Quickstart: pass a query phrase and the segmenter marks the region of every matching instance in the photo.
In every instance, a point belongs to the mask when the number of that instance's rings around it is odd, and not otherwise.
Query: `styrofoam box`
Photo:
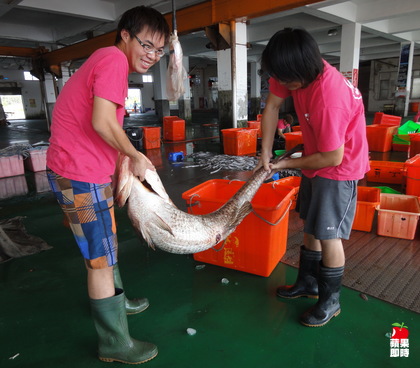
[[[28,188],[26,179],[24,174],[23,175],[15,176],[0,179],[0,199],[4,199],[17,196],[24,195],[28,194]]]
[[[29,157],[25,159],[25,168],[30,171],[36,172],[41,171],[45,171],[46,169],[46,159],[47,147],[41,147],[37,148],[31,149],[27,152],[29,152]]]
[[[0,178],[7,177],[22,175],[24,174],[24,170],[23,159],[20,155],[14,155],[12,156],[0,157]]]

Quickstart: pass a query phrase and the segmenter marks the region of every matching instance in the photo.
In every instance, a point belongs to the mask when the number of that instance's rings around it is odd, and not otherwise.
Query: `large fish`
[[[171,253],[188,254],[199,252],[209,249],[228,237],[245,217],[252,211],[251,201],[261,185],[267,177],[267,172],[262,168],[256,171],[229,201],[217,210],[209,214],[203,215],[192,215],[177,208],[170,199],[156,171],[146,170],[144,183],[135,177],[130,169],[130,164],[128,156],[121,156],[117,176],[116,199],[118,205],[123,207],[128,198],[128,215],[135,229],[140,232],[150,247],[156,247]],[[276,159],[281,159],[290,155],[299,148],[295,148]]]

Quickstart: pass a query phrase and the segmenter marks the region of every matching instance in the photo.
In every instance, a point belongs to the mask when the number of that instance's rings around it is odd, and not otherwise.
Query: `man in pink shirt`
[[[128,89],[128,75],[133,72],[146,73],[164,54],[164,47],[169,41],[169,26],[161,13],[149,7],[139,6],[126,11],[119,21],[115,45],[97,50],[68,81],[61,92],[54,107],[50,143],[47,155],[48,176],[51,187],[68,221],[84,259],[87,270],[88,290],[93,318],[98,336],[98,353],[101,360],[137,364],[153,359],[159,353],[155,344],[134,340],[129,334],[126,315],[142,312],[150,305],[146,298],[130,300],[125,297],[117,263],[117,252],[118,246],[114,213],[114,201],[111,185],[111,176],[114,172],[118,153],[130,156],[133,173],[143,181],[146,169],[155,169],[151,162],[131,144],[123,129],[124,107]]]
[[[309,327],[323,326],[341,312],[339,298],[345,260],[342,239],[349,238],[354,217],[357,197],[357,183],[369,169],[369,163],[364,108],[360,92],[333,67],[322,59],[318,46],[310,34],[306,30],[289,28],[278,32],[271,38],[262,55],[262,67],[270,76],[270,90],[262,119],[262,150],[261,157],[256,169],[262,166],[268,171],[275,170],[300,168],[302,172],[302,180],[300,188],[297,209],[304,222],[304,244],[301,248],[298,277],[294,285],[277,287],[277,296],[285,298],[309,297],[318,299],[317,303],[301,316],[300,322]],[[273,138],[275,132],[279,110],[287,96],[292,96],[303,138],[304,150],[302,157],[282,160],[275,164],[270,163]]]

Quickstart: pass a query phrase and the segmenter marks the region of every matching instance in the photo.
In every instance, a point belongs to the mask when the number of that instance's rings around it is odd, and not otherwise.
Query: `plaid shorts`
[[[70,227],[74,235],[75,239],[86,262],[87,267],[94,269],[100,269],[112,266],[117,262],[117,250],[118,246],[116,232],[116,227],[114,213],[114,202],[111,185],[110,183],[104,184],[95,184],[67,179],[48,169],[47,174],[49,183],[57,200],[69,222]]]

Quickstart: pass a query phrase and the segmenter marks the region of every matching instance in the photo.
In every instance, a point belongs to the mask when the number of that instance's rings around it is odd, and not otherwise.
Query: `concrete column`
[[[358,84],[359,65],[360,51],[361,29],[361,24],[357,23],[350,23],[342,25],[341,46],[340,67],[340,71],[356,88]]]
[[[192,118],[191,103],[191,101],[190,82],[188,77],[184,82],[184,86],[185,92],[183,96],[178,100],[179,116],[179,117],[183,119],[187,122],[190,122]],[[188,74],[189,66],[189,58],[184,56],[183,59],[183,65]]]
[[[219,95],[218,102],[220,129],[229,128],[245,125],[248,118],[247,75],[247,53],[246,44],[247,40],[246,27],[245,23],[232,21],[230,29],[231,35],[231,49],[223,50],[217,52],[218,68],[218,81]]]
[[[167,61],[167,57],[163,57],[158,63],[153,66],[153,89],[154,95],[155,111],[159,119],[159,121],[163,121],[163,116],[170,116],[170,111],[169,102],[166,97],[166,81]]]
[[[397,88],[395,95],[396,100],[395,107],[395,113],[402,116],[406,117],[408,114],[411,90],[411,83],[413,62],[414,48],[414,41],[401,43],[401,47],[399,63],[399,67],[398,71],[396,84]]]
[[[250,113],[249,120],[256,120],[257,115],[261,113],[261,76],[259,75],[259,71],[261,68],[261,63],[257,61],[258,62],[251,62],[250,65]]]

